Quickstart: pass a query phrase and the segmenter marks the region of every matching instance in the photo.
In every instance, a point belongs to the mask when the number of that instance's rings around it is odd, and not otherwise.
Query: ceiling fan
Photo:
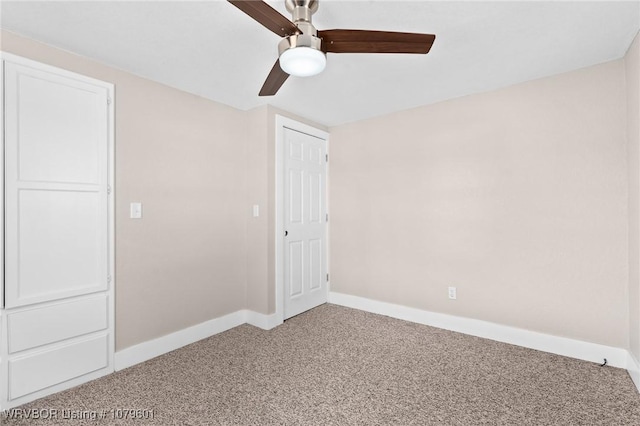
[[[320,0],[285,0],[285,6],[293,16],[293,23],[262,0],[227,0],[239,9],[270,30],[283,38],[278,45],[279,56],[260,91],[258,96],[271,96],[275,94],[290,75],[301,76],[310,76],[322,72],[326,64],[326,53],[401,53],[424,54],[428,53],[435,39],[435,35],[429,34],[360,30],[348,30],[336,29],[319,31],[312,25],[311,18],[318,8]]]

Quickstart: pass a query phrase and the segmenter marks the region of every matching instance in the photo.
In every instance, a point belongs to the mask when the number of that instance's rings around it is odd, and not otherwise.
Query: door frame
[[[0,410],[8,409],[18,404],[22,404],[41,397],[73,387],[114,371],[115,337],[115,287],[116,283],[115,270],[115,149],[115,88],[114,84],[90,77],[52,65],[9,53],[0,50],[0,113],[0,117],[4,117],[4,67],[6,61],[40,70],[53,72],[61,76],[81,81],[105,88],[108,100],[107,109],[107,142],[108,146],[107,163],[107,190],[108,219],[107,244],[108,267],[107,271],[109,278],[106,292],[108,299],[108,324],[109,334],[107,367],[105,371],[97,375],[93,373],[83,377],[76,378],[20,398],[8,405],[8,395],[4,394],[5,385],[8,378],[8,353],[6,348],[0,348],[0,406]],[[4,190],[4,151],[5,143],[4,118],[0,122],[0,161],[2,165],[2,171],[0,175],[0,307],[0,340],[7,330],[4,300]]]
[[[275,315],[276,325],[284,322],[284,205],[284,130],[289,129],[322,139],[326,142],[327,156],[329,152],[329,133],[311,126],[276,113],[275,120],[275,242]],[[329,222],[325,221],[326,239],[325,249],[327,273],[329,275]],[[328,197],[329,187],[329,168],[327,163],[325,182],[325,202],[327,215],[329,211]],[[326,291],[328,297],[330,281],[327,281]]]

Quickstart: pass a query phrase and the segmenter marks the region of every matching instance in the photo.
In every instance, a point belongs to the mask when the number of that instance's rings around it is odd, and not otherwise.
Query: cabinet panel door
[[[108,286],[108,94],[106,88],[64,75],[37,69],[28,66],[5,62],[5,239],[5,307],[10,308],[107,290]]]

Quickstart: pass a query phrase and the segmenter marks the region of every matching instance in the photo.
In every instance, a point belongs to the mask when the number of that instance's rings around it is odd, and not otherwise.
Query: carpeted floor
[[[626,371],[442,330],[332,305],[324,305],[289,320],[270,332],[244,325],[101,379],[21,407],[22,411],[30,409],[56,410],[57,420],[21,420],[2,418],[5,425],[38,424],[277,425],[640,425],[640,398]],[[113,419],[115,413],[123,418],[128,412],[115,410],[153,410],[153,419]],[[69,421],[68,417],[96,415],[107,414],[103,420]],[[150,411],[138,411],[141,417],[150,415]]]

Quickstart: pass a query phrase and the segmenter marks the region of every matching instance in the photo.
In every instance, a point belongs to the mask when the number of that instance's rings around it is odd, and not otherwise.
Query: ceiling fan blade
[[[227,0],[232,4],[268,29],[282,37],[284,37],[299,32],[298,27],[288,19],[270,6],[262,0]]]
[[[280,88],[290,75],[281,69],[279,62],[279,60],[277,60],[270,72],[261,89],[258,96],[270,96],[275,95]]]
[[[424,54],[428,53],[435,39],[435,35],[429,34],[394,32],[359,30],[346,30],[334,29],[330,30],[318,31],[318,37],[322,38],[322,50],[327,53],[401,53]]]

